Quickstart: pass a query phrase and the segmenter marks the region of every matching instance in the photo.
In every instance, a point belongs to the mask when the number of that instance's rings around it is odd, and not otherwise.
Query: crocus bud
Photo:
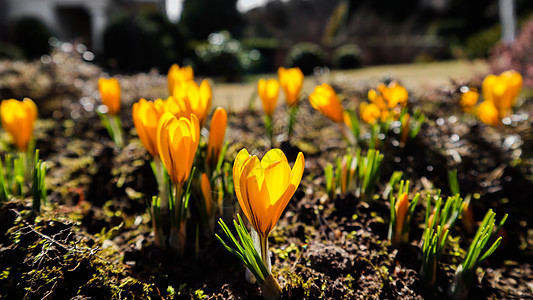
[[[121,95],[119,83],[116,78],[111,78],[107,79],[103,78],[99,78],[98,84],[99,88],[99,91],[101,95],[102,102],[108,109],[108,113],[112,115],[117,115],[120,110],[120,99]]]
[[[399,239],[401,238],[403,228],[409,207],[409,199],[407,193],[403,193],[398,200],[397,200],[395,204],[396,220],[396,232],[395,236]]]
[[[214,167],[218,162],[219,158],[223,144],[227,123],[227,114],[223,107],[218,107],[215,111],[211,120],[210,130],[208,142],[206,160],[209,166]]]
[[[3,128],[7,131],[12,138],[14,144],[19,151],[26,152],[33,133],[34,122],[37,118],[38,111],[34,102],[30,98],[25,98],[22,102],[14,99],[3,100],[0,105],[0,115]]]
[[[278,81],[274,79],[270,79],[266,80],[261,78],[258,83],[258,93],[263,105],[264,110],[266,115],[271,116],[273,115],[278,99],[280,86]]]
[[[303,84],[304,76],[302,72],[299,68],[292,68],[286,69],[283,67],[278,68],[278,76],[281,87],[285,95],[288,106],[293,106],[297,104],[302,88]]]

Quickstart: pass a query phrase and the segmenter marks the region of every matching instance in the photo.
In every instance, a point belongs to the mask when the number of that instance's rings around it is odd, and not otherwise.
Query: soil
[[[0,299],[262,299],[260,288],[245,281],[245,267],[223,247],[208,230],[200,228],[195,232],[194,212],[191,213],[187,247],[183,257],[156,247],[146,203],[158,190],[150,165],[150,157],[137,138],[131,119],[131,104],[142,97],[152,99],[165,94],[165,78],[155,73],[119,76],[123,92],[123,105],[120,117],[126,133],[126,145],[121,149],[114,146],[95,111],[98,104],[96,82],[101,70],[68,54],[55,52],[51,63],[33,62],[0,62],[0,98],[32,96],[41,110],[35,129],[36,145],[48,167],[46,182],[48,190],[47,203],[38,214],[31,211],[31,199],[13,199],[1,205],[0,216]],[[281,148],[292,162],[301,150],[306,160],[304,176],[298,189],[270,236],[273,272],[281,286],[283,299],[445,299],[454,273],[473,237],[459,220],[452,229],[450,241],[439,264],[435,289],[426,287],[419,277],[425,202],[418,205],[411,227],[409,243],[397,248],[388,242],[389,201],[377,196],[365,201],[349,194],[330,200],[325,193],[324,166],[346,152],[346,145],[337,126],[310,107],[305,98],[301,103],[294,135],[289,143],[284,133],[287,116],[285,105],[279,106],[274,117],[275,146]],[[447,171],[456,167],[462,193],[475,195],[473,202],[475,220],[479,222],[490,207],[495,211],[498,219],[508,212],[509,219],[499,234],[504,239],[497,251],[480,266],[468,299],[533,299],[533,201],[533,156],[532,105],[530,100],[521,105],[509,126],[490,127],[459,111],[457,93],[453,90],[434,90],[431,97],[416,99],[416,91],[410,91],[411,104],[421,108],[428,118],[417,137],[400,148],[392,134],[383,140],[380,149],[385,156],[376,195],[381,195],[393,170],[403,171],[403,179],[410,179],[412,193],[441,188],[443,196],[449,195]],[[245,147],[253,154],[262,155],[270,148],[260,110],[229,112],[226,139],[230,144],[226,158],[231,163],[238,150]],[[365,99],[366,90],[345,81],[335,87],[345,100],[344,105],[351,106]],[[234,202],[229,208],[237,212],[238,204]]]

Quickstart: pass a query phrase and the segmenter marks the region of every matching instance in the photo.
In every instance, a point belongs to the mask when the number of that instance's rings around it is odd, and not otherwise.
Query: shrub
[[[255,73],[261,70],[262,61],[262,55],[257,49],[248,49],[242,46],[240,42],[232,38],[227,30],[216,33],[212,33],[208,38],[207,43],[202,43],[195,47],[197,73],[210,76],[217,76],[222,77],[226,81],[233,81],[240,80],[240,76],[244,73]]]
[[[333,56],[334,66],[339,69],[350,69],[357,68],[361,66],[361,50],[357,45],[353,44],[346,44],[336,49]]]
[[[27,58],[37,58],[44,54],[50,53],[50,46],[48,41],[52,35],[51,31],[48,28],[41,20],[33,17],[24,17],[16,21],[14,28],[14,42],[16,46],[20,47]]]
[[[180,61],[183,57],[184,48],[182,35],[179,31],[177,26],[172,24],[165,19],[157,12],[151,12],[134,16],[128,15],[123,15],[112,21],[105,31],[104,36],[104,56],[108,65],[115,68],[126,71],[146,71],[154,67],[162,71],[167,71],[171,64]]]
[[[468,37],[464,50],[466,56],[471,59],[476,58],[484,58],[488,57],[490,49],[500,40],[501,32],[501,26],[498,24],[493,26],[488,29],[480,31]]]
[[[509,45],[502,44],[498,44],[491,50],[490,65],[492,73],[500,73],[507,70],[513,69],[520,73],[523,77],[524,87],[533,87],[533,49],[531,46],[533,43],[533,19],[531,19],[522,26],[520,32],[513,43]]]
[[[312,43],[299,43],[292,47],[289,52],[286,58],[286,65],[289,67],[299,67],[304,74],[311,74],[316,66],[324,65],[325,58],[324,52],[320,46],[316,44]]]

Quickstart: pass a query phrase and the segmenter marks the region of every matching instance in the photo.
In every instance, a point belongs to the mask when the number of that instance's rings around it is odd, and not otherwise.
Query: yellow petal
[[[302,177],[305,165],[305,161],[302,151],[298,155],[290,174],[290,183],[284,193],[276,203],[276,204],[272,206],[270,215],[273,224],[275,225],[278,221],[285,208],[299,185]]]
[[[154,157],[158,157],[159,153],[156,142],[157,136],[157,127],[159,119],[162,113],[156,106],[155,102],[148,102],[143,98],[133,105],[132,115],[135,127],[137,131],[139,137],[142,143],[149,153]]]
[[[279,161],[286,162],[284,163],[288,164],[287,158],[286,157],[282,150],[280,149],[275,148],[268,151],[263,157],[261,161],[261,166],[265,169],[270,165],[275,163]]]

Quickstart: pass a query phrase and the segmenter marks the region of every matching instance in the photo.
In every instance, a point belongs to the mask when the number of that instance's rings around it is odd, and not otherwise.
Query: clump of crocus
[[[98,86],[102,102],[107,109],[103,111],[99,110],[99,114],[103,124],[117,146],[122,147],[124,143],[123,136],[123,131],[119,115],[120,109],[121,94],[118,80],[115,78],[99,78],[98,82]]]
[[[417,192],[412,201],[409,200],[409,181],[405,182],[401,179],[396,197],[391,194],[390,201],[390,219],[388,237],[392,244],[392,245],[397,246],[403,243],[407,243],[409,241],[410,223],[415,208],[418,202],[420,196]]]
[[[233,177],[235,190],[241,209],[251,224],[252,228],[251,236],[246,230],[240,218],[239,223],[233,222],[239,234],[240,244],[221,219],[219,225],[223,228],[227,241],[222,240],[217,234],[217,237],[227,249],[245,263],[260,284],[265,299],[279,299],[281,292],[281,288],[271,273],[271,266],[268,242],[268,235],[279,219],[283,211],[296,190],[302,178],[304,167],[304,155],[299,153],[292,169],[289,164],[285,155],[280,149],[273,149],[267,152],[261,160],[256,156],[251,156],[246,149],[242,149],[236,157],[233,169]],[[253,236],[258,237],[259,244],[255,244]]]
[[[272,147],[273,144],[273,126],[272,117],[277,104],[279,93],[280,86],[278,81],[275,79],[260,79],[257,86],[258,94],[262,102],[265,115],[265,125],[270,141]]]
[[[281,66],[278,70],[278,78],[282,89],[284,93],[286,102],[289,107],[288,137],[290,139],[293,129],[295,123],[296,115],[298,107],[298,103],[302,89],[303,85],[304,76],[300,68],[291,68],[287,69]]]
[[[191,66],[185,66],[181,67],[177,64],[173,64],[170,68],[167,75],[168,87],[169,95],[173,95],[176,89],[190,81],[194,80],[194,74],[193,70]]]
[[[200,128],[198,118],[192,113],[189,118],[177,118],[170,113],[166,112],[160,118],[157,129],[157,146],[161,160],[173,184],[173,188],[174,192],[170,194],[170,235],[169,240],[171,247],[179,253],[183,253],[186,237],[185,222],[187,214],[190,183],[186,187],[185,184],[190,176],[195,155],[198,147],[200,135]]]
[[[399,136],[399,145],[404,146],[408,139],[416,137],[425,118],[425,117],[419,110],[415,110],[411,115],[407,108],[408,93],[406,89],[395,81],[391,81],[388,85],[381,83],[376,90],[374,89],[369,90],[368,95],[369,102],[362,102],[359,107],[360,118],[366,123],[370,125],[370,138],[369,145],[371,148],[379,146],[378,135],[387,133],[390,129]]]
[[[437,264],[447,243],[447,239],[449,232],[462,212],[463,200],[458,194],[448,198],[442,208],[442,199],[439,192],[435,207],[430,216],[431,206],[431,198],[428,194],[427,201],[427,205],[422,250],[423,256],[420,275],[425,284],[429,286],[433,286],[436,280],[436,274]]]
[[[376,109],[379,109],[379,119],[384,122],[388,120],[396,120],[402,109],[407,106],[408,93],[406,89],[395,81],[392,81],[387,85],[380,83],[377,90],[373,89],[369,90],[368,97],[371,105],[360,107],[362,119],[364,115],[368,121],[378,121],[374,117],[377,113]]]
[[[335,199],[339,188],[341,194],[345,195],[349,193],[354,193],[356,197],[360,197],[364,200],[372,198],[376,185],[379,180],[379,174],[383,157],[378,150],[373,149],[369,149],[366,156],[361,155],[360,149],[353,155],[348,153],[341,158],[337,158],[335,173],[332,164],[328,164],[325,170],[326,190],[331,200]]]
[[[517,72],[513,70],[509,70],[497,75],[488,75],[484,80],[482,84],[482,93],[484,100],[478,107],[477,114],[481,121],[489,125],[495,126],[499,124],[501,120],[509,115],[521,91],[523,82],[522,76]]]
[[[450,297],[457,299],[467,299],[469,289],[476,276],[476,271],[480,264],[482,262],[490,256],[498,247],[503,239],[500,235],[489,248],[489,241],[492,241],[494,236],[504,224],[507,218],[507,214],[503,217],[499,224],[495,229],[495,214],[490,208],[487,212],[474,237],[463,261],[457,269],[451,286],[449,290]]]
[[[12,139],[13,143],[19,152],[22,153],[33,152],[30,146],[33,135],[33,130],[34,124],[37,118],[38,112],[36,105],[30,98],[24,98],[23,102],[13,99],[3,100],[0,105],[0,115],[3,128],[8,132]]]

